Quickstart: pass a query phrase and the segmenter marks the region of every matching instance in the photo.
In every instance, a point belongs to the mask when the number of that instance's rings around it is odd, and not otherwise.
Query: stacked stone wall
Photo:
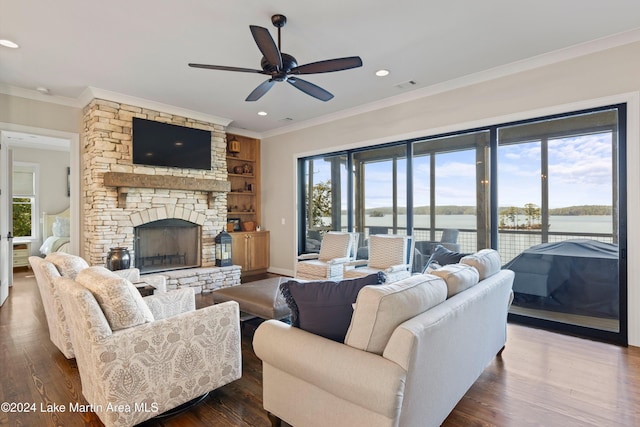
[[[206,191],[174,190],[158,188],[128,188],[125,207],[118,207],[118,188],[105,186],[103,178],[105,172],[119,172],[177,177],[202,178],[227,181],[226,146],[225,126],[101,99],[94,99],[83,109],[82,162],[83,171],[81,183],[83,210],[83,253],[90,265],[104,265],[110,247],[124,246],[128,248],[133,259],[135,259],[133,227],[140,224],[140,218],[152,220],[176,217],[198,223],[202,228],[201,249],[202,267],[213,267],[215,263],[214,237],[227,225],[227,193],[221,193],[210,202]],[[189,169],[135,165],[132,159],[132,121],[134,117],[211,131],[212,167],[210,171]]]

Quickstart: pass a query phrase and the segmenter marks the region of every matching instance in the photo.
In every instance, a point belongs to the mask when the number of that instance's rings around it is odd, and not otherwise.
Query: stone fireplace
[[[162,219],[134,227],[134,237],[135,267],[139,268],[141,273],[148,273],[189,268],[200,267],[200,239],[201,231],[199,225],[182,219]]]
[[[82,228],[84,245],[83,254],[90,265],[104,265],[108,251],[113,247],[125,247],[129,249],[133,264],[144,272],[184,269],[188,267],[215,268],[215,237],[227,224],[227,193],[230,189],[227,175],[225,130],[228,122],[213,123],[100,99],[93,99],[83,110],[84,130],[82,140],[82,188],[83,210]],[[140,118],[211,131],[212,170],[202,170],[136,165],[132,161],[132,117]],[[189,250],[182,243],[173,245],[170,230],[183,223],[189,223],[195,236],[190,237]],[[166,220],[164,231],[151,232],[151,241],[166,239],[161,243],[140,246],[138,237],[154,224]],[[182,278],[188,273],[179,272]],[[237,276],[239,284],[239,267]]]

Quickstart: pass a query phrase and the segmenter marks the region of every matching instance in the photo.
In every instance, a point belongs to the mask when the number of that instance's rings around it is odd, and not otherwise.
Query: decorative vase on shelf
[[[129,252],[126,247],[115,247],[111,248],[107,255],[106,262],[106,268],[112,271],[129,269],[130,265],[130,260],[131,260]]]

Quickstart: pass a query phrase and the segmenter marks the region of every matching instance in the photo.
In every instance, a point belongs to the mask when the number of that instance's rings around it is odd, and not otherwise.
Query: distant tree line
[[[549,212],[550,215],[561,216],[572,216],[595,215],[603,215],[608,216],[612,215],[612,207],[605,205],[583,205],[579,206],[573,206],[560,208],[550,209]]]
[[[556,216],[569,216],[602,215],[607,216],[612,215],[612,207],[605,205],[579,205],[559,208],[549,209],[549,215]],[[476,206],[471,206],[442,205],[435,208],[435,215],[476,215]],[[365,210],[366,214],[370,216],[377,217],[393,214],[393,208],[389,207],[380,207]],[[431,211],[430,206],[418,206],[413,209],[414,215],[429,215]],[[514,214],[514,209],[519,209],[524,210],[519,214],[526,214],[524,208],[506,207],[501,207],[499,210],[499,215],[503,215],[507,213]],[[397,213],[400,215],[406,214],[406,208],[399,207]]]

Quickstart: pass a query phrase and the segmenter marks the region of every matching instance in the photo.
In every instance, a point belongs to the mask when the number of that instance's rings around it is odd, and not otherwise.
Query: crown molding
[[[226,132],[234,134],[251,138],[260,139],[262,138],[262,134],[258,132],[253,131],[241,128],[231,127],[227,127]]]
[[[461,88],[530,70],[566,61],[583,56],[640,41],[640,28],[624,32],[594,40],[525,59],[433,85],[390,97],[377,101],[337,112],[261,133],[261,139],[268,138],[343,119],[357,115],[374,111]]]
[[[92,99],[102,99],[119,103],[127,104],[139,107],[161,112],[190,118],[227,127],[233,120],[200,112],[162,103],[102,89],[89,86],[81,93],[78,99],[83,107],[89,104]]]

